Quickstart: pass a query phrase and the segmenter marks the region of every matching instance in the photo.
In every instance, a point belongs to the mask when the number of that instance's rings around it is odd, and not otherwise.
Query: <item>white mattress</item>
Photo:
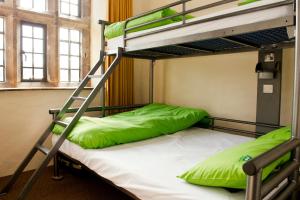
[[[211,21],[166,31],[128,40],[126,46],[126,51],[131,51],[156,47],[166,44],[176,44],[180,41],[181,43],[213,38],[221,37],[225,35],[229,35],[254,31],[263,30],[269,26],[276,27],[291,25],[293,24],[293,19],[294,13],[293,6],[291,3],[290,5],[286,5],[253,12],[249,13],[239,14],[235,16],[218,19]],[[213,13],[187,20],[187,22],[191,22],[219,16],[225,14],[235,13],[252,8],[258,7],[280,2],[284,2],[287,0],[264,0],[242,6],[239,6]],[[123,35],[119,37],[113,38],[107,41],[107,49],[108,53],[115,52],[118,47],[124,47]],[[168,27],[173,27],[182,23],[182,21],[164,26],[128,34],[128,36],[136,36],[156,30],[159,30]]]
[[[111,181],[116,185],[125,189],[139,198],[143,200],[236,200],[240,200],[244,199],[245,192],[231,193],[224,189],[220,188],[205,187],[189,184],[176,177],[192,167],[197,163],[206,159],[212,155],[229,147],[252,140],[252,138],[224,133],[207,129],[191,128],[172,135],[169,135],[134,143],[126,144],[98,150],[84,150],[81,147],[66,140],[60,149],[64,153],[79,161],[101,176]],[[53,142],[57,141],[57,136],[53,135]]]

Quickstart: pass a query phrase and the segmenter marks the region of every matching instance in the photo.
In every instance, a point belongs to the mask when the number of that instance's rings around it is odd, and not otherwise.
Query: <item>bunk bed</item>
[[[125,29],[124,35],[107,40],[107,50],[108,54],[115,52],[118,47],[124,48],[124,55],[128,56],[152,59],[161,59],[195,55],[203,55],[230,52],[236,52],[254,50],[263,46],[275,44],[282,45],[287,45],[293,43],[294,13],[293,1],[279,0],[265,0],[246,5],[232,8],[210,14],[155,28],[132,33],[129,32],[139,27],[143,26],[144,24]],[[219,2],[196,8],[177,14],[178,15],[188,14],[227,3],[233,1],[217,1]],[[128,18],[128,22],[144,15]],[[145,14],[155,13],[158,9]],[[154,20],[145,24],[155,23]],[[159,20],[171,18],[171,16]]]
[[[300,143],[299,116],[300,72],[299,51],[300,43],[299,36],[300,6],[297,0],[265,0],[203,16],[190,19],[185,19],[188,14],[226,4],[237,0],[221,0],[210,4],[187,10],[185,5],[191,0],[182,0],[125,20],[124,35],[106,41],[102,33],[102,49],[99,61],[60,110],[50,110],[54,117],[52,123],[34,146],[0,194],[8,191],[37,151],[43,152],[46,156],[41,165],[34,173],[19,196],[19,200],[25,199],[33,184],[51,159],[54,157],[55,175],[58,179],[58,152],[74,162],[79,163],[107,179],[114,185],[128,193],[136,199],[186,199],[235,199],[258,200],[265,198],[274,199],[285,199],[292,195],[295,200],[297,199],[297,190],[299,179]],[[233,145],[233,142],[240,143],[253,139],[220,132],[220,130],[248,134],[258,134],[247,131],[217,126],[213,122],[209,128],[216,130],[193,128],[171,135],[135,143],[127,144],[100,150],[85,150],[70,142],[65,140],[85,111],[104,111],[112,109],[123,109],[123,107],[109,107],[87,108],[118,64],[122,56],[148,59],[152,61],[150,73],[150,104],[153,100],[153,71],[154,61],[158,59],[169,59],[181,57],[210,55],[248,51],[256,51],[261,48],[271,48],[291,46],[295,44],[296,55],[292,130],[293,135],[292,139],[249,161],[243,167],[245,173],[248,177],[246,190],[233,193],[221,188],[207,188],[190,185],[177,179],[177,183],[172,182],[176,177],[168,179],[171,175],[177,174],[184,169],[175,165],[174,161],[177,157],[171,154],[166,160],[174,163],[164,163],[164,166],[169,166],[173,169],[168,172],[162,169],[151,173],[147,173],[148,168],[143,168],[143,163],[133,163],[142,161],[134,158],[139,156],[129,149],[143,151],[149,157],[156,147],[158,153],[169,151],[160,147],[176,142],[183,135],[190,135],[189,145],[184,146],[187,150],[201,155],[203,160],[212,154],[202,155],[201,152],[209,150],[201,143],[211,137],[217,137],[215,146],[221,150]],[[100,77],[93,74],[102,66],[105,56],[116,55],[115,59],[106,72],[101,76],[99,82],[88,97],[84,99],[78,95],[91,78]],[[182,6],[182,12],[177,14],[128,28],[126,25],[131,21],[167,8]],[[293,158],[269,179],[263,182],[261,181],[262,169],[292,150]],[[146,30],[136,32],[132,31],[146,25],[173,18],[177,16],[182,16],[182,21]],[[66,127],[59,137],[53,136],[53,147],[48,151],[42,144],[50,134],[55,125]],[[229,119],[211,118],[212,122],[216,120],[277,128],[271,125]],[[75,112],[75,114],[71,121],[67,123],[61,120],[65,114]],[[77,109],[70,109],[71,104],[76,100],[83,100],[81,107]],[[132,157],[120,158],[121,151],[127,151]],[[108,22],[99,20],[103,33]],[[187,159],[182,161],[189,165],[196,161]],[[117,162],[121,158],[125,168],[121,174],[122,164]],[[157,179],[161,176],[165,176],[165,184]],[[182,151],[180,158],[189,156]],[[146,165],[154,165],[152,163],[144,161]],[[167,153],[161,155],[167,157]],[[159,174],[154,177],[153,173]],[[179,151],[170,147],[175,151]]]
[[[135,199],[152,199],[163,200],[172,199],[176,200],[191,199],[240,199],[269,199],[281,198],[288,195],[287,191],[295,190],[295,185],[287,186],[286,179],[281,177],[280,183],[277,179],[272,183],[267,181],[265,189],[257,179],[259,173],[250,175],[247,191],[229,191],[223,188],[213,188],[201,187],[189,184],[175,177],[185,170],[187,166],[191,166],[217,152],[252,139],[260,133],[220,126],[213,124],[208,129],[204,129],[196,127],[179,132],[174,135],[161,137],[139,142],[97,150],[85,150],[72,142],[66,141],[60,149],[61,156],[92,171],[113,185],[127,193]],[[115,55],[119,49],[123,49],[122,56],[146,59],[154,61],[160,59],[171,59],[181,57],[210,55],[248,51],[256,51],[261,48],[289,47],[294,45],[295,41],[294,31],[295,27],[295,20],[294,1],[284,0],[266,0],[205,15],[149,29],[133,32],[135,28],[140,28],[147,25],[178,16],[184,16],[194,12],[232,2],[232,0],[221,1],[189,10],[185,10],[185,5],[188,1],[183,0],[128,19],[125,23],[125,27],[131,21],[170,7],[181,5],[183,9],[181,13],[145,23],[125,29],[123,35],[112,38],[106,40],[106,55]],[[223,121],[258,126],[255,122],[217,118],[213,121]],[[285,148],[285,150],[276,156],[272,155],[276,150],[270,151],[262,157],[265,158],[271,155],[274,159],[291,149]],[[150,88],[150,104],[153,100],[153,88]],[[151,62],[151,78],[153,79],[153,66],[155,62]],[[279,128],[279,126],[260,124],[262,126],[268,126],[274,128]],[[211,140],[215,141],[209,147],[205,145]],[[57,140],[57,136],[53,136],[53,145]],[[234,132],[240,135],[234,135],[223,132]],[[104,26],[109,24],[104,21],[99,21]],[[191,158],[198,154],[197,161]],[[284,192],[280,192],[283,188],[288,189]],[[239,136],[245,134],[251,137]],[[271,162],[267,161],[261,167]],[[150,86],[154,81],[150,80]],[[162,159],[157,158],[158,154]],[[249,163],[250,168],[254,167]]]

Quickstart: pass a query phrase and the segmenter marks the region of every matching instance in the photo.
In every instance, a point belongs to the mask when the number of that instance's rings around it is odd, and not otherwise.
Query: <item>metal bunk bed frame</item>
[[[153,100],[153,73],[155,60],[180,57],[230,53],[235,52],[250,51],[254,51],[269,45],[272,47],[275,45],[285,47],[295,43],[295,69],[293,103],[292,130],[293,136],[291,140],[247,162],[243,168],[248,177],[246,192],[246,200],[260,200],[268,195],[272,195],[271,199],[281,200],[286,199],[292,195],[292,200],[297,200],[297,187],[299,187],[300,145],[300,62],[300,4],[298,0],[288,0],[233,13],[221,15],[203,20],[199,20],[192,22],[187,21],[185,15],[206,9],[237,1],[238,0],[221,0],[214,3],[188,10],[186,8],[186,3],[192,0],[180,0],[176,2],[128,19],[125,24],[132,20],[158,11],[163,9],[181,5],[183,11],[175,15],[150,22],[137,26],[129,28],[125,28],[123,39],[124,39],[124,48],[119,48],[114,51],[109,51],[105,50],[105,44],[104,31],[105,27],[108,23],[100,20],[99,22],[102,26],[102,48],[99,60],[84,79],[65,104],[62,109],[50,111],[55,116],[51,124],[34,146],[5,186],[0,192],[0,197],[5,195],[11,188],[32,158],[39,151],[46,155],[40,166],[36,169],[24,187],[17,200],[24,200],[37,179],[52,158],[56,161],[55,156],[58,152],[61,145],[82,115],[88,111],[101,111],[105,114],[105,110],[129,108],[132,107],[105,107],[89,108],[90,104],[95,97],[97,93],[101,89],[104,98],[104,84],[118,64],[122,56],[149,59],[151,60],[150,75],[150,104]],[[238,30],[235,29],[230,32],[225,31],[205,34],[196,38],[177,40],[165,40],[160,43],[154,43],[147,46],[129,49],[126,45],[128,41],[140,37],[196,24],[259,10],[263,10],[274,7],[293,3],[295,11],[295,16],[291,19],[275,21],[271,24],[267,24],[255,27],[255,25],[249,29],[242,27]],[[275,28],[286,27],[295,25],[295,41],[290,39],[287,35],[271,44],[265,45],[259,45],[243,40],[234,36],[241,34],[253,33],[266,34],[271,37],[270,33],[265,31],[268,27]],[[180,25],[153,31],[135,36],[129,36],[129,32],[139,27],[175,17],[176,16],[183,16],[182,24]],[[292,152],[292,159],[275,174],[267,180],[263,182],[261,180],[263,168],[288,152]],[[212,40],[216,38],[231,44],[230,48],[225,47],[218,49],[210,50],[186,46],[184,44],[195,41]],[[43,146],[44,142],[51,133],[52,128],[56,124],[66,127],[57,142],[50,150]],[[100,78],[99,83],[95,87],[87,98],[78,96],[82,90],[87,84],[91,78]],[[105,56],[116,55],[115,59],[106,72],[104,70],[103,64]],[[163,52],[160,47],[174,47],[186,52],[186,54],[178,54]],[[212,118],[215,120],[254,125],[265,126],[254,122],[248,122],[237,120],[218,118]],[[60,121],[65,114],[75,112],[73,120],[69,124],[64,122]],[[79,108],[75,109],[70,107],[75,100],[84,102]],[[99,76],[94,74],[99,68],[103,75]],[[224,128],[230,132],[237,132],[240,130]],[[223,127],[217,126],[213,123],[211,128],[219,129]],[[268,127],[277,127],[273,125],[266,125]],[[241,132],[247,134],[254,134],[249,132]],[[272,29],[271,31],[281,31],[281,30]],[[279,189],[275,192],[273,191],[276,187]],[[103,97],[103,106],[106,104]],[[285,180],[285,184],[280,184]]]

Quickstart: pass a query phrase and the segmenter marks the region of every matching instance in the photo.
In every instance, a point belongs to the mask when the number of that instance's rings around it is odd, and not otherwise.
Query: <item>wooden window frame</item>
[[[20,33],[20,60],[21,66],[20,64],[21,76],[21,82],[47,82],[47,46],[46,48],[47,42],[47,28],[45,25],[41,24],[24,21],[21,21],[20,25],[21,29],[20,27],[21,32]],[[23,64],[23,60],[22,58],[24,53],[23,52],[23,41],[22,26],[25,25],[26,25],[34,27],[39,27],[43,28],[44,32],[43,37],[43,53],[39,53],[39,54],[43,54],[43,67],[37,69],[43,69],[43,78],[41,79],[35,79],[34,74],[34,68],[35,70],[34,63],[34,53],[35,55],[34,48],[34,44],[33,47],[33,52],[31,52],[29,53],[33,55],[32,63],[32,67],[24,67]],[[31,68],[32,70],[33,75],[33,79],[24,79],[23,73],[23,69],[25,68]],[[34,36],[30,39],[34,40]]]

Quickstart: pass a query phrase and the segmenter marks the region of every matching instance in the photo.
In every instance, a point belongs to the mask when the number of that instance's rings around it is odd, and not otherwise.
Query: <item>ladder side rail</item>
[[[96,72],[103,63],[105,55],[105,53],[106,52],[102,51],[100,53],[100,58],[98,62],[96,64],[90,71],[88,74],[82,81],[78,87],[72,94],[68,100],[66,102],[62,108],[59,114],[58,114],[56,119],[61,119],[66,112],[68,108],[69,108],[74,101],[74,99],[72,97],[79,95],[79,94],[84,88],[87,84],[90,79],[88,76],[88,75],[92,75],[96,73]]]
[[[48,154],[44,160],[40,165],[34,172],[24,187],[20,194],[18,198],[18,200],[23,200],[31,189],[33,185],[37,180],[42,171],[47,165],[53,157],[57,152],[64,141],[73,128],[89,105],[93,100],[99,91],[100,88],[104,85],[106,81],[112,73],[115,68],[119,63],[122,56],[122,48],[119,48],[115,59],[109,68],[103,76],[97,85],[93,90],[86,100],[82,105],[73,118],[71,123],[67,126],[63,132],[54,146],[53,146]]]

